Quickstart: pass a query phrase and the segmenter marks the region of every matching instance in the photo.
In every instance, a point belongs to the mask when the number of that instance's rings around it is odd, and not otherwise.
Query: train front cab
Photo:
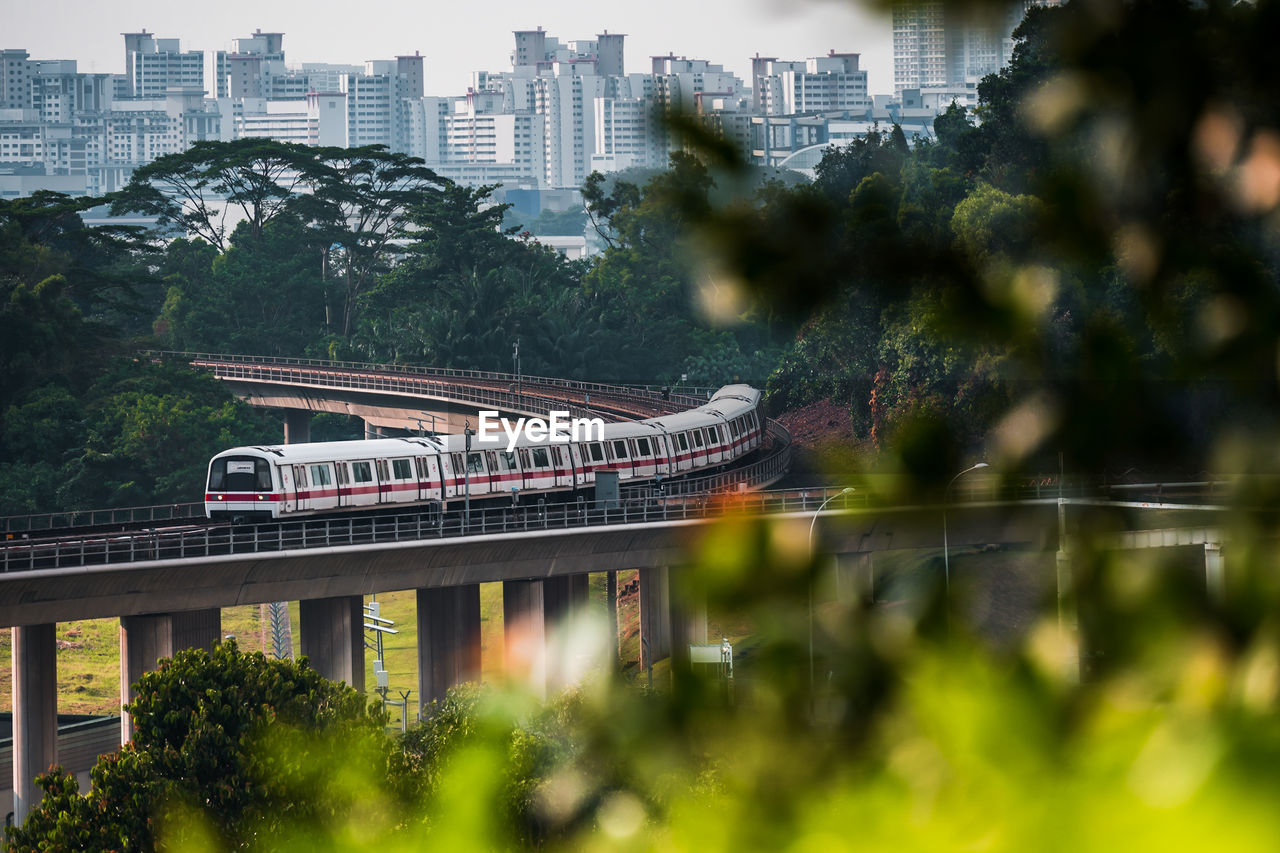
[[[216,457],[210,462],[205,497],[206,516],[212,519],[222,519],[236,521],[270,520],[278,516],[278,503],[281,497],[275,475],[275,467],[264,457],[245,454],[229,454]]]

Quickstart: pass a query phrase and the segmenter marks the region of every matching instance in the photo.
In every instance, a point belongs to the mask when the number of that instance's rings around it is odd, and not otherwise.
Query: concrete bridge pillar
[[[654,662],[670,655],[672,646],[672,632],[669,575],[668,567],[639,568],[641,660],[642,667],[647,667]]]
[[[583,676],[579,668],[582,654],[585,650],[573,645],[583,637],[580,633],[567,629],[571,622],[581,616],[587,607],[589,595],[589,574],[581,573],[549,577],[544,582],[544,623],[548,637],[550,654],[547,669],[548,684],[551,689],[560,690],[576,682]]]
[[[40,800],[42,793],[34,781],[36,775],[46,772],[57,760],[57,718],[56,625],[52,623],[27,626],[15,626],[11,630],[13,719],[12,760],[12,778],[14,797],[14,823],[19,826]]]
[[[1058,624],[1066,655],[1063,662],[1064,676],[1070,683],[1078,683],[1082,675],[1086,664],[1084,657],[1076,603],[1072,562],[1074,556],[1065,548],[1060,548],[1057,552],[1055,558]]]
[[[620,665],[619,656],[618,588],[616,571],[607,571],[606,576],[606,603],[607,621],[610,631],[610,666],[615,669]]]
[[[576,653],[566,643],[572,641],[562,637],[559,642],[552,634],[585,608],[588,600],[589,578],[588,574],[572,574],[533,580],[504,581],[503,587],[505,647],[508,673],[516,677],[527,675],[536,692],[544,695],[548,687],[555,689],[565,686],[562,682],[573,668],[560,665]],[[556,666],[549,666],[549,642],[555,643],[558,654],[565,656],[565,661],[555,659]]]
[[[174,653],[188,649],[201,649],[210,650],[221,641],[221,612],[219,608],[213,608],[202,610],[177,612],[169,614],[172,634],[172,649]]]
[[[505,667],[509,677],[526,677],[536,694],[545,695],[546,683],[546,621],[544,580],[511,580],[503,582]]]
[[[689,646],[693,644],[705,644],[707,634],[707,618],[705,601],[693,599],[681,590],[677,589],[669,595],[671,662],[673,670],[687,671],[691,669]]]
[[[544,587],[544,609],[546,625],[551,629],[580,612],[587,605],[589,590],[589,576],[585,574],[551,576],[542,582]]]
[[[1221,543],[1208,542],[1204,543],[1205,559],[1206,586],[1210,599],[1218,603],[1223,601],[1225,594],[1225,580],[1224,561]]]
[[[133,732],[130,716],[123,709],[135,696],[134,685],[144,674],[156,670],[160,658],[170,658],[178,651],[195,648],[211,649],[221,638],[220,609],[215,608],[205,610],[126,616],[120,618],[121,706],[121,743],[128,743]]]
[[[291,444],[306,443],[310,442],[310,429],[312,413],[306,410],[292,409],[286,409],[284,425],[284,444]]]
[[[365,689],[363,616],[363,600],[360,595],[300,600],[300,639],[301,653],[310,659],[310,666],[329,680],[344,682],[362,694]]]
[[[433,700],[443,700],[448,688],[469,681],[479,681],[481,673],[481,624],[479,583],[460,586],[417,590],[418,653],[419,669],[419,697],[421,709]]]
[[[874,602],[875,588],[874,558],[872,552],[858,552],[860,553],[842,554],[836,556],[834,585],[836,602],[850,605]]]

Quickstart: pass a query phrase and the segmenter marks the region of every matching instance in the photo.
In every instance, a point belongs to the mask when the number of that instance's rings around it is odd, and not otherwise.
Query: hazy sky
[[[123,32],[145,29],[160,37],[181,39],[183,49],[229,50],[232,39],[249,35],[256,29],[283,32],[286,61],[356,63],[419,51],[425,56],[426,92],[433,95],[463,94],[473,71],[509,69],[513,30],[541,27],[564,42],[604,32],[625,33],[626,72],[648,72],[648,56],[673,54],[715,62],[747,79],[748,58],[756,53],[786,59],[802,59],[835,51],[861,53],[872,93],[892,91],[890,29],[886,18],[855,0],[522,0],[372,0],[366,3],[317,0],[94,0],[0,0],[0,48],[26,48],[34,59],[78,59],[80,71],[123,73]]]

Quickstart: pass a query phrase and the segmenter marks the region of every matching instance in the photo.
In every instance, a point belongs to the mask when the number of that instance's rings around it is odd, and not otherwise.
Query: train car
[[[704,405],[681,413],[639,421],[604,424],[603,435],[586,435],[569,442],[534,441],[522,434],[512,447],[506,435],[484,441],[473,437],[469,453],[464,435],[455,435],[230,448],[210,460],[205,496],[206,516],[236,520],[263,520],[403,506],[448,505],[471,499],[570,493],[593,488],[596,470],[616,470],[623,485],[691,474],[731,463],[761,446],[764,422],[759,412],[760,392],[744,384],[724,387]]]

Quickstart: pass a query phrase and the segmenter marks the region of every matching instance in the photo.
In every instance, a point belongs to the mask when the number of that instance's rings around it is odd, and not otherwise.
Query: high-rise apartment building
[[[204,91],[204,51],[181,51],[179,39],[159,39],[144,30],[140,33],[124,33],[126,73],[116,94],[120,97],[145,98],[163,97],[170,88]]]
[[[314,147],[349,147],[346,98],[342,93],[319,93],[311,92],[301,99],[264,100],[252,110],[233,115],[234,129],[232,138],[263,137],[283,142]]]
[[[757,113],[763,115],[807,115],[821,113],[865,112],[873,103],[868,91],[867,72],[859,68],[860,55],[855,53],[837,53],[833,50],[827,56],[812,58],[802,62],[753,58],[753,88],[752,105]]]
[[[30,81],[30,107],[38,112],[41,121],[48,123],[72,123],[78,118],[99,114],[111,107],[113,92],[111,74],[84,74],[78,72],[75,59],[32,62],[36,70]]]
[[[555,62],[549,72],[535,77],[535,112],[544,117],[545,148],[543,181],[546,186],[555,187],[580,186],[589,173],[594,137],[594,100],[604,94],[604,79],[595,73],[595,63],[585,64],[572,61],[566,64]]]
[[[0,108],[9,109],[31,109],[30,80],[32,72],[28,51],[19,49],[2,49],[0,53]]]
[[[400,97],[418,99],[424,97],[424,73],[423,58],[420,53],[416,52],[412,55],[405,55],[396,57],[396,75],[400,82]]]
[[[347,97],[349,145],[354,147],[376,144],[398,149],[396,134],[399,125],[399,90],[395,60],[368,61],[363,74],[347,74],[340,83],[340,89]]]
[[[79,74],[73,61],[33,61],[23,49],[0,52],[0,167],[23,178],[22,192],[40,176],[62,189],[61,178],[78,176],[87,192],[105,192],[123,185],[136,166],[204,139],[268,138],[306,145],[338,146],[380,145],[421,158],[441,174],[466,183],[502,183],[527,189],[574,190],[592,171],[664,166],[683,141],[671,133],[661,115],[678,111],[704,124],[756,162],[776,165],[821,156],[819,149],[880,122],[910,118],[926,136],[928,115],[955,93],[972,104],[976,76],[1008,61],[1014,19],[985,29],[971,27],[935,2],[920,2],[894,11],[897,97],[871,96],[858,53],[835,52],[802,60],[752,56],[749,85],[719,64],[672,54],[651,57],[643,73],[625,73],[625,35],[604,31],[591,38],[563,41],[539,29],[515,31],[510,69],[476,71],[464,96],[426,97],[425,58],[418,51],[356,65],[323,63],[286,64],[282,33],[256,30],[219,51],[182,51],[177,39],[162,39],[147,31],[125,33],[125,74]]]
[[[1011,61],[1013,46],[1012,33],[1030,7],[1036,5],[1057,5],[1060,0],[1017,0],[1003,12],[974,11],[936,0],[922,2],[900,3],[893,6],[892,16],[895,95],[901,96],[902,89],[959,89],[1001,69]]]

